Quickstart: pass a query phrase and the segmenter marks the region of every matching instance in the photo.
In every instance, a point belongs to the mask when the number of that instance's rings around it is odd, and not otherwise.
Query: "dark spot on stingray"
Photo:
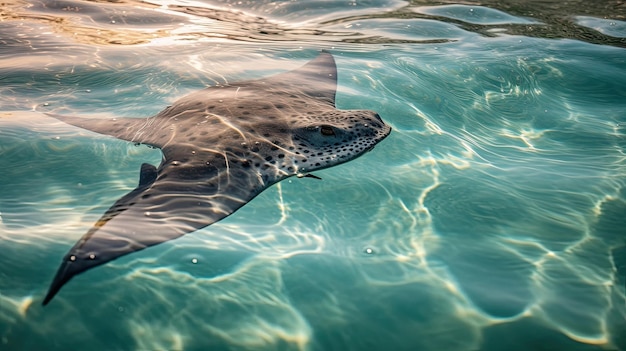
[[[285,155],[284,154],[280,154],[279,153],[278,158],[282,158],[281,159],[285,157]]]
[[[266,161],[270,161],[274,158],[272,156],[268,156],[266,157],[265,158]]]
[[[263,133],[262,135],[265,137],[269,137],[272,135],[269,133]]]
[[[321,165],[319,162],[317,163],[315,163],[315,165],[316,167]]]
[[[255,146],[253,147],[252,147],[251,151],[254,152],[258,152],[260,150],[259,147]]]
[[[153,195],[151,194],[144,194],[140,197],[143,199],[146,199],[151,197]]]
[[[272,151],[275,151],[279,149],[277,146],[273,145],[270,147],[271,152]]]

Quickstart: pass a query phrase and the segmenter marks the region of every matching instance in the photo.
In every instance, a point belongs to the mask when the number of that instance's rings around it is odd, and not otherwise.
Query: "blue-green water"
[[[618,2],[486,2],[484,6],[400,1],[174,1],[116,2],[46,1],[2,4],[0,27],[0,350],[626,350],[626,8]],[[128,256],[76,277],[44,308],[40,303],[63,256],[114,201],[135,187],[141,162],[159,163],[161,152],[81,130],[42,115],[42,110],[89,116],[145,117],[154,114],[183,95],[207,85],[261,77],[296,68],[313,58],[321,48],[334,53],[339,71],[338,108],[376,110],[395,131],[372,151],[359,159],[316,173],[323,181],[294,178],[275,185],[227,219],[179,239]]]

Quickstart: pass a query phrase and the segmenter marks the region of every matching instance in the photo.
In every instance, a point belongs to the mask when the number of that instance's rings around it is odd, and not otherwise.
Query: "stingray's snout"
[[[379,140],[379,141],[383,139],[389,135],[391,131],[391,127],[385,123],[379,114],[373,111],[368,111],[367,120],[369,120],[369,124],[365,124],[366,127],[369,127],[371,132],[372,132],[372,136],[376,136]]]

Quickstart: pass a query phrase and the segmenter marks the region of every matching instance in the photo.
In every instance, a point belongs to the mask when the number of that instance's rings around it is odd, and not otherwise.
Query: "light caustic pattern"
[[[346,12],[305,11],[302,3],[262,4],[241,14],[219,6],[203,12],[201,3],[172,3],[154,10],[123,5],[84,6],[77,16],[108,19],[88,29],[78,21],[47,23],[53,9],[35,5],[21,12],[12,7],[1,16],[38,14],[15,31],[39,51],[3,56],[5,80],[0,100],[0,348],[35,349],[44,348],[137,349],[450,350],[552,347],[556,349],[626,349],[625,240],[626,125],[623,92],[626,81],[623,49],[568,40],[553,40],[495,33],[579,33],[584,31],[549,31],[556,27],[483,7],[459,5],[403,8],[402,16],[366,17],[382,10],[353,6]],[[269,189],[226,220],[198,232],[99,267],[72,281],[45,310],[38,305],[62,255],[118,197],[135,187],[141,162],[160,163],[159,151],[95,135],[23,109],[44,105],[86,117],[147,116],[189,92],[210,84],[254,78],[293,69],[312,58],[321,45],[335,51],[339,69],[338,109],[375,109],[395,131],[373,151],[345,165],[315,173],[324,180],[291,178]],[[143,11],[170,32],[153,30],[140,21],[120,31],[121,19],[141,18]],[[139,50],[97,46],[109,40],[143,44]],[[578,17],[582,26],[590,22],[605,34],[622,27]],[[407,4],[388,2],[380,5],[392,12]],[[76,33],[70,43],[58,26]],[[59,47],[73,53],[71,68]],[[269,13],[275,21],[264,22],[254,15]],[[275,36],[288,42],[269,45]],[[237,30],[237,18],[248,24]],[[373,45],[355,47],[353,41]]]

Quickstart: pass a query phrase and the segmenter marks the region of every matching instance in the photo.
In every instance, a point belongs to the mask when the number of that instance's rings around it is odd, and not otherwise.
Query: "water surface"
[[[5,350],[426,350],[626,350],[626,8],[619,1],[532,1],[440,2],[416,1],[180,1],[157,1],[17,1],[2,5],[0,20],[0,349]],[[147,117],[186,94],[209,85],[257,78],[297,68],[323,49],[333,52],[339,69],[338,109],[375,109],[395,131],[371,152],[354,161],[315,173],[324,181],[294,178],[273,186],[229,218],[185,237],[130,255],[76,277],[44,308],[40,303],[63,256],[113,202],[136,186],[141,162],[160,163],[161,152],[69,126],[42,114],[47,111],[93,117]]]

